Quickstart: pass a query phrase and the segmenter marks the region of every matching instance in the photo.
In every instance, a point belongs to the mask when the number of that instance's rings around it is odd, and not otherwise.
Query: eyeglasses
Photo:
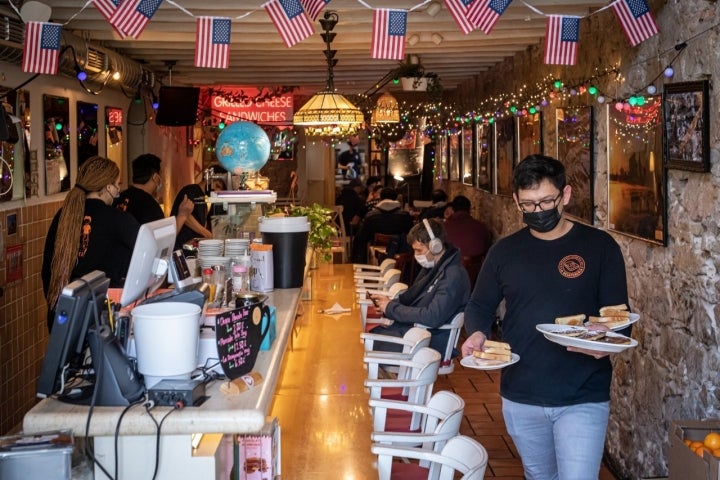
[[[542,200],[538,202],[529,201],[517,202],[522,212],[526,213],[535,212],[538,208],[542,211],[550,210],[556,206],[556,202],[562,197],[563,193],[562,190],[557,196],[552,199],[548,199]]]

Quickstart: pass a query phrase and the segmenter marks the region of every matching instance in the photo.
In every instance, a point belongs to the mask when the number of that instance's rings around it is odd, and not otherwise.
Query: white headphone
[[[428,219],[423,219],[423,223],[429,235],[430,239],[428,246],[429,251],[434,255],[437,255],[443,251],[443,245],[440,239],[436,238],[429,223]]]

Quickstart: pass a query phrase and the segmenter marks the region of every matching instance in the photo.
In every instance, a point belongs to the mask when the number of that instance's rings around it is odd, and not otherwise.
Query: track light
[[[418,34],[412,34],[408,39],[407,41],[408,45],[413,46],[417,44],[420,38]]]
[[[431,40],[432,40],[434,44],[438,45],[442,43],[444,39],[444,38],[441,34],[437,33],[433,33],[431,36]]]
[[[441,4],[438,2],[434,1],[429,4],[429,5],[426,10],[426,12],[429,16],[434,17],[438,14],[441,9]]]

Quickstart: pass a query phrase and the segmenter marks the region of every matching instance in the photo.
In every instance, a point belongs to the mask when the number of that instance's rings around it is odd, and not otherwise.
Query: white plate
[[[556,333],[571,330],[577,330],[586,331],[586,328],[554,324],[540,324],[535,326],[538,331],[544,334],[545,338],[553,342],[564,346],[568,346],[604,352],[615,353],[637,346],[638,342],[630,337],[630,343],[624,344],[614,344],[598,341],[580,339],[575,337],[570,337]],[[629,338],[613,332],[607,332],[606,336]]]
[[[484,370],[494,370],[503,368],[518,362],[521,356],[515,353],[511,353],[511,361],[500,363],[492,363],[498,361],[480,359],[476,358],[472,355],[462,358],[460,362],[462,366],[475,369]]]
[[[640,316],[638,313],[631,313],[630,312],[628,321],[625,323],[611,328],[612,331],[618,331],[623,329],[632,324],[633,324],[639,320]],[[585,322],[585,326],[587,326],[591,324],[590,322]],[[597,324],[602,325],[602,322]]]

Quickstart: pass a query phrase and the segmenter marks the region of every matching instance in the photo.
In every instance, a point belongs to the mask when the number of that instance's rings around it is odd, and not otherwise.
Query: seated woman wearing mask
[[[462,267],[459,249],[448,243],[443,224],[436,219],[426,219],[412,227],[406,239],[413,249],[416,260],[422,268],[411,287],[392,301],[386,296],[377,295],[372,298],[384,316],[393,321],[392,325],[375,327],[371,332],[401,337],[416,323],[428,326],[432,335],[430,346],[442,354],[445,350],[449,336],[448,330],[439,330],[438,327],[450,322],[456,314],[463,311],[470,295],[470,283],[466,270]],[[383,344],[380,349],[400,351],[390,344]]]
[[[120,193],[120,172],[118,166],[107,158],[92,156],[78,170],[78,177],[75,185],[68,193],[61,208],[54,217],[46,237],[41,274],[44,291],[48,305],[48,328],[52,328],[55,307],[62,289],[67,283],[95,270],[103,271],[110,279],[110,288],[122,287],[140,226],[134,217],[111,206]]]

